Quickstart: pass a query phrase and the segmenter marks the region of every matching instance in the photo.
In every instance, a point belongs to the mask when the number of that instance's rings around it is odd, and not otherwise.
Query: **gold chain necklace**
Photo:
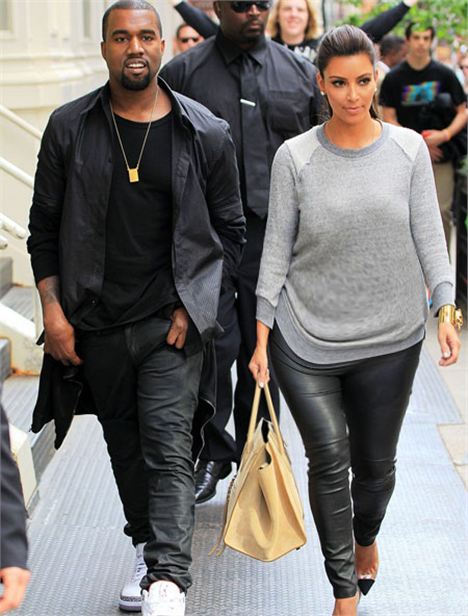
[[[139,168],[146,143],[152,123],[152,119],[155,108],[156,108],[159,90],[159,86],[156,86],[156,93],[149,121],[140,151],[136,167],[132,168],[129,165],[117,124],[111,100],[110,102],[110,106],[113,123],[116,131],[117,136],[126,166],[129,178],[129,182],[132,183],[139,182]]]

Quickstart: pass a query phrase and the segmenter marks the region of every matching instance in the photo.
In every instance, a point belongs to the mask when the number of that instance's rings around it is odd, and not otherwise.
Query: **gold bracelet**
[[[442,306],[439,310],[438,315],[438,320],[439,324],[446,323],[451,323],[459,332],[463,325],[463,317],[461,309],[457,309],[454,305],[447,305]]]

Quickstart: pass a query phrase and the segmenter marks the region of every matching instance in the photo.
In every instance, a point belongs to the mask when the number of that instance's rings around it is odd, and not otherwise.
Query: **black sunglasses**
[[[233,11],[237,13],[244,13],[248,12],[253,5],[255,5],[259,11],[267,11],[270,7],[270,0],[258,1],[252,1],[248,0],[244,1],[240,0],[241,1],[231,1],[230,6]]]

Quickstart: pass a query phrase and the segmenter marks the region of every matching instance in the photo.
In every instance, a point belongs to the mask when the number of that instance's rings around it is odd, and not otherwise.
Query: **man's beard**
[[[149,85],[152,80],[153,76],[151,76],[149,72],[140,80],[133,80],[129,78],[122,72],[120,82],[122,86],[126,89],[134,91],[138,91],[146,89]]]

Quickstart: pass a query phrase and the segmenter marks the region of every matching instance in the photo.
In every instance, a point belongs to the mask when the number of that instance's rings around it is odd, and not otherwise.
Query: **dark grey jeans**
[[[184,351],[167,345],[165,341],[170,324],[169,320],[153,317],[115,330],[91,333],[78,332],[78,353],[84,361],[83,371],[94,398],[127,523],[125,533],[131,537],[134,544],[147,541],[144,554],[149,572],[142,582],[144,589],[157,580],[172,581],[185,591],[190,585],[191,546],[194,521],[194,492],[193,463],[191,453],[193,416],[197,405],[202,362],[202,351],[187,357]]]

